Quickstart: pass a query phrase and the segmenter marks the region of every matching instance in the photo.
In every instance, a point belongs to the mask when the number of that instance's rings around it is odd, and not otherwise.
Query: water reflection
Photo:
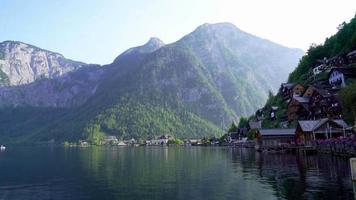
[[[270,184],[274,189],[276,196],[288,199],[353,199],[353,194],[351,188],[350,167],[347,158],[333,157],[325,155],[313,156],[297,156],[285,154],[265,154],[254,152],[247,152],[243,149],[233,149],[232,151],[231,158],[233,163],[237,163],[242,165],[246,174],[255,173],[258,181],[263,183]]]
[[[132,148],[128,147],[107,148],[103,147],[87,148],[20,148],[0,154],[0,199],[245,199],[353,199],[353,186],[351,182],[348,160],[326,156],[318,156],[300,157],[291,155],[263,154],[247,149],[193,147],[189,148],[145,147]]]

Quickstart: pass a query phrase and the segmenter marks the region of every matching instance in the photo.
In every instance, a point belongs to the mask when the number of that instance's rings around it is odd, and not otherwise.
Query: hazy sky
[[[43,48],[61,53],[68,58],[85,62],[103,64],[109,63],[119,54],[130,47],[143,44],[152,36],[158,37],[166,43],[174,42],[203,23],[231,22],[241,29],[252,34],[265,38],[289,47],[297,47],[306,50],[311,43],[322,43],[326,37],[336,33],[336,28],[341,22],[350,20],[356,14],[356,0],[336,0],[332,1],[324,0],[249,0],[245,1],[233,0],[130,0],[124,1],[116,0],[0,0],[0,41],[9,40],[23,41]]]

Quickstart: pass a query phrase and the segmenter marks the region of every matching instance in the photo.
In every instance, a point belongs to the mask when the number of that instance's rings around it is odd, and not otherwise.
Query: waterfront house
[[[335,138],[341,136],[346,136],[348,133],[349,126],[346,124],[344,120],[335,120],[327,118],[322,118],[324,119],[314,120],[299,120],[297,126],[295,133],[296,135],[296,141],[301,144],[307,145],[311,145],[311,141],[319,139],[324,139]]]
[[[118,144],[119,141],[118,140],[116,136],[108,136],[103,140],[101,141],[101,145],[114,145]]]
[[[310,98],[308,97],[298,97],[296,96],[292,98],[288,105],[287,117],[288,115],[288,121],[293,121],[299,119],[306,119],[308,118],[310,113],[309,108],[309,102]]]
[[[87,141],[83,140],[79,140],[78,142],[79,146],[84,147],[90,146],[89,145],[89,143]]]
[[[356,79],[356,68],[350,67],[344,67],[340,68],[332,68],[330,72],[329,73],[329,83],[331,86],[338,87],[345,87],[348,79]]]
[[[249,121],[249,129],[260,129],[262,126],[262,121]]]
[[[192,146],[197,145],[201,145],[202,144],[201,139],[187,139],[186,141],[185,139],[185,144],[190,145],[194,145]]]
[[[258,132],[258,141],[259,147],[268,148],[272,148],[281,147],[287,145],[294,144],[295,138],[295,129],[260,129]]]
[[[155,137],[155,139],[146,140],[146,145],[165,145],[167,144],[169,140],[173,140],[174,138],[172,136],[168,135],[161,135],[163,136]]]
[[[247,128],[238,128],[236,132],[232,132],[228,133],[227,138],[228,142],[231,143],[235,143],[242,140],[243,138],[247,136]]]
[[[120,141],[116,144],[119,146],[127,146],[128,144],[123,141]]]

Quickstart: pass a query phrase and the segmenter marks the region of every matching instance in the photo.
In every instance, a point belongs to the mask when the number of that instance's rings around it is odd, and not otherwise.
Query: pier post
[[[350,158],[350,165],[351,173],[352,181],[355,182],[356,182],[356,158]]]

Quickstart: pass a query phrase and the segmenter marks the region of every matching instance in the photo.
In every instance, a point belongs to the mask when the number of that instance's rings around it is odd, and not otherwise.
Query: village
[[[297,83],[282,83],[277,96],[281,98],[285,107],[284,109],[279,105],[270,105],[257,110],[254,116],[250,118],[247,126],[236,128],[236,131],[228,133],[231,142],[237,145],[254,146],[259,151],[280,151],[308,153],[314,153],[316,152],[347,156],[356,156],[355,120],[352,125],[345,123],[342,103],[340,99],[340,90],[356,80],[356,49],[346,54],[340,55],[327,59],[319,60],[317,66],[311,66],[312,73],[305,79],[311,84],[305,85]],[[248,142],[242,143],[240,139],[246,137],[249,133],[254,139],[252,145]],[[265,128],[270,123],[277,123],[279,128]]]

